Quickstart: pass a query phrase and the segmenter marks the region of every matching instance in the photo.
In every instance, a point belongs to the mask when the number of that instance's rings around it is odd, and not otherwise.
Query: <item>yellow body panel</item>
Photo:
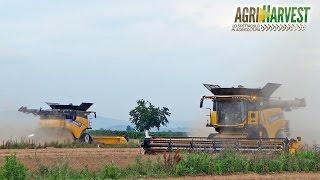
[[[89,128],[90,128],[89,120],[85,118],[77,116],[75,121],[71,121],[73,120],[57,119],[40,119],[39,123],[41,127],[46,128],[63,128],[67,130],[73,135],[75,139],[79,139],[83,132],[84,132]],[[126,144],[127,140],[123,137],[119,136],[95,136],[91,138],[93,139],[93,141],[103,144],[108,144],[106,145],[115,144]]]
[[[288,121],[284,119],[283,110],[280,108],[268,108],[270,109],[265,109],[258,111],[248,111],[247,119],[244,120],[243,123],[235,125],[219,125],[216,111],[211,111],[210,118],[210,122],[209,126],[216,127],[234,127],[240,129],[244,127],[244,126],[263,127],[265,130],[269,138],[276,138],[277,134],[282,130],[288,128]],[[225,136],[230,135],[233,137],[238,133],[240,137],[242,133],[231,131],[232,132],[224,131],[224,132]]]
[[[124,137],[118,136],[113,136],[115,137],[109,136],[111,137],[105,136],[94,136],[92,137],[94,141],[100,143],[108,145],[117,144],[126,144],[127,142],[127,141]]]
[[[214,126],[217,125],[217,112],[215,111],[211,111],[210,120],[210,125]]]
[[[262,111],[262,116],[260,120],[260,124],[265,128],[268,134],[269,138],[275,138],[278,132],[282,130],[283,129],[287,128],[288,124],[288,121],[284,119],[284,117],[283,112],[281,108],[269,108],[271,109],[266,109]]]

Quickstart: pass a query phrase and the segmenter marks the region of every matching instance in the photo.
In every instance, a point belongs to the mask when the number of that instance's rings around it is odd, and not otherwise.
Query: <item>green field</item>
[[[124,136],[129,139],[143,139],[145,136],[144,132],[132,131],[116,131],[110,130],[101,129],[97,130],[91,130],[90,129],[89,134],[93,135],[112,136]],[[152,136],[169,137],[182,137],[187,136],[187,133],[185,132],[181,132],[163,131],[158,131],[156,132],[150,132],[148,133]]]
[[[231,150],[227,150],[216,155],[212,155],[208,153],[175,153],[162,155],[163,157],[159,156],[157,160],[142,160],[141,156],[137,156],[135,163],[125,168],[120,168],[114,164],[106,164],[103,168],[98,171],[90,171],[86,168],[79,170],[74,170],[65,163],[49,167],[42,165],[38,165],[37,171],[30,171],[17,159],[15,155],[7,156],[4,163],[0,169],[0,179],[115,179],[138,178],[152,177],[159,178],[171,177],[205,175],[221,175],[243,173],[249,173],[251,172],[261,174],[287,172],[320,172],[320,154],[313,151],[305,151],[292,155],[287,153],[273,154],[264,154],[260,153],[248,154],[240,154]]]

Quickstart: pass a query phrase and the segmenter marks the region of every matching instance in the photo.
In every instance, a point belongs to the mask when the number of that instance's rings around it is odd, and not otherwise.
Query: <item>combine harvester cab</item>
[[[289,121],[284,118],[284,111],[289,111],[293,109],[306,106],[305,99],[284,100],[276,99],[270,97],[276,89],[280,88],[280,84],[268,83],[262,88],[245,88],[241,86],[229,88],[222,88],[217,85],[203,84],[214,95],[210,96],[202,96],[200,100],[200,108],[203,108],[204,100],[210,100],[213,105],[209,108],[210,112],[207,127],[213,127],[216,132],[208,135],[208,137],[173,137],[169,138],[153,137],[145,138],[143,145],[144,149],[147,153],[166,151],[173,151],[177,149],[181,149],[197,151],[209,151],[213,152],[220,151],[227,148],[232,148],[241,151],[285,151],[293,153],[298,150],[301,138],[294,139],[290,138],[289,125]]]
[[[22,106],[18,111],[28,114],[32,114],[40,117],[39,123],[41,132],[38,136],[51,136],[51,134],[49,135],[49,132],[58,132],[57,137],[61,136],[61,132],[67,133],[71,135],[73,140],[80,140],[85,143],[89,143],[96,142],[102,144],[126,144],[127,140],[121,136],[92,136],[86,132],[88,131],[86,130],[91,129],[89,118],[89,115],[94,115],[94,118],[96,118],[96,112],[87,110],[94,104],[92,103],[83,103],[79,105],[67,104],[69,105],[63,105],[56,103],[47,103],[51,109],[44,110],[40,108],[41,109],[29,109],[26,107]],[[34,136],[37,136],[36,132]]]

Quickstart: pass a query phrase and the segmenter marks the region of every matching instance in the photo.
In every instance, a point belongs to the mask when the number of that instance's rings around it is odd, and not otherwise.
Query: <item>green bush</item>
[[[51,168],[48,173],[50,174],[45,174],[46,176],[44,177],[48,176],[53,179],[69,179],[73,176],[70,174],[72,174],[71,170],[67,163],[64,163],[57,165]]]
[[[227,174],[235,172],[247,172],[249,168],[249,160],[243,156],[239,154],[238,155],[235,151],[228,149],[222,152],[215,158],[213,166],[214,166],[214,172],[218,174]]]
[[[188,153],[183,156],[182,161],[181,161],[176,165],[175,170],[175,174],[179,175],[183,175],[202,174],[211,174],[213,171],[213,159],[210,154],[206,153]]]
[[[273,159],[269,161],[268,164],[268,172],[281,172],[283,171],[283,167],[284,165],[280,160],[276,159],[273,160]]]
[[[172,168],[168,167],[166,167],[163,161],[158,157],[156,161],[155,162],[149,159],[143,161],[141,157],[142,156],[137,156],[134,164],[133,164],[126,168],[122,169],[122,176],[127,178],[132,177],[138,178],[145,177],[157,177],[155,178],[166,177],[172,175]]]
[[[319,171],[320,169],[319,170],[320,165],[320,156],[317,152],[307,151],[303,151],[305,152],[300,152],[296,154],[296,162],[298,162],[300,170],[305,172],[314,171],[312,172]]]
[[[102,179],[118,179],[120,176],[121,171],[118,167],[113,164],[109,165],[106,165],[103,170]]]
[[[86,167],[78,173],[76,172],[78,175],[75,179],[81,179],[85,180],[90,179],[98,179],[97,175],[95,174],[96,173],[91,171]]]
[[[53,166],[54,167],[49,167],[41,165],[38,167],[38,171],[33,174],[32,173],[31,179],[97,179],[97,174],[96,176],[95,172],[89,171],[87,167],[79,171],[75,170],[74,170],[66,163],[60,163]]]
[[[21,180],[26,179],[27,175],[27,168],[19,161],[15,155],[9,155],[11,156],[7,156],[6,155],[4,164],[1,168],[1,176],[7,179]]]
[[[256,173],[262,174],[260,173],[265,173],[269,172],[268,161],[266,158],[260,158],[258,159],[257,159],[253,161],[251,161],[250,165],[253,166],[249,169]]]

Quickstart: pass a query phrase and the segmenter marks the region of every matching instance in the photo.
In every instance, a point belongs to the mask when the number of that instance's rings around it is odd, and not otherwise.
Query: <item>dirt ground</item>
[[[177,178],[173,178],[171,179],[180,180],[189,180],[193,179],[210,180],[214,179],[215,180],[236,180],[240,179],[247,180],[269,180],[273,179],[288,180],[288,179],[293,180],[298,180],[302,179],[309,180],[316,180],[320,179],[320,173],[279,173],[277,174],[268,174],[264,175],[254,174],[242,174],[236,175],[216,176],[193,176],[195,177],[190,176]]]
[[[91,170],[98,170],[108,163],[114,163],[121,167],[125,167],[134,162],[136,157],[142,153],[139,148],[81,148],[73,149],[51,148],[46,149],[18,149],[0,150],[0,163],[2,164],[4,160],[5,156],[12,154],[16,154],[19,160],[20,160],[31,170],[37,169],[40,164],[51,166],[58,163],[62,163],[66,162],[72,167],[76,169],[82,169],[86,166]],[[155,158],[155,156],[143,156],[142,155],[143,159],[151,158]]]

